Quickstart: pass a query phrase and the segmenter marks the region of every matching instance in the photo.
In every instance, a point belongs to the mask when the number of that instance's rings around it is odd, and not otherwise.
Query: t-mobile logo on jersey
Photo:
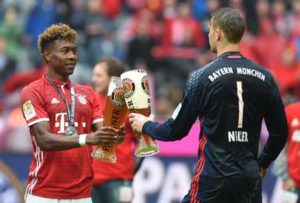
[[[59,129],[57,133],[63,133],[65,132],[65,128],[68,127],[67,117],[67,113],[66,112],[64,113],[56,113],[55,116],[55,127],[58,127]],[[81,127],[85,128],[86,126],[86,122],[81,122]],[[78,122],[75,122],[75,127],[78,127]]]

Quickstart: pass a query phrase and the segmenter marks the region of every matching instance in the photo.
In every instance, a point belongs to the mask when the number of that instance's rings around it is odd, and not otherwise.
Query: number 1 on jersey
[[[243,91],[242,85],[242,81],[238,81],[236,82],[237,84],[237,91],[238,101],[239,99],[238,104],[238,128],[242,128],[243,126],[243,118],[244,108],[244,104],[242,95]]]

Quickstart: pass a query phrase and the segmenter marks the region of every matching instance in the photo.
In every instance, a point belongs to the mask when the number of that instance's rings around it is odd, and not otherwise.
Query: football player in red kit
[[[286,106],[285,110],[288,124],[288,138],[286,146],[282,152],[281,152],[280,156],[276,161],[274,167],[275,172],[283,181],[283,189],[296,193],[298,197],[297,203],[300,203],[300,102],[297,102]]]
[[[54,202],[91,203],[91,195],[93,176],[91,152],[92,152],[92,145],[96,145],[103,141],[116,141],[124,139],[116,129],[109,127],[101,127],[102,123],[102,112],[100,104],[92,89],[92,88],[74,83],[69,80],[69,76],[73,73],[77,60],[77,49],[75,44],[77,33],[66,24],[56,24],[47,28],[39,37],[38,45],[41,53],[48,67],[47,73],[38,80],[30,84],[23,89],[21,98],[22,102],[23,115],[29,127],[32,138],[33,150],[33,159],[29,171],[28,184],[26,190],[26,203],[50,203]]]

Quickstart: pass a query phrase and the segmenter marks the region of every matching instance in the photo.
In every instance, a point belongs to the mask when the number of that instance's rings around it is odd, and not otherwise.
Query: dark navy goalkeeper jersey
[[[228,52],[221,55],[216,59],[204,67],[192,73],[187,83],[182,102],[179,106],[177,114],[162,124],[155,123],[150,121],[146,123],[143,128],[143,132],[149,134],[156,139],[166,141],[178,140],[187,135],[194,122],[198,119],[200,120],[201,128],[199,139],[199,144],[198,161],[195,175],[193,182],[199,181],[200,175],[216,178],[225,177],[248,178],[254,178],[259,177],[259,166],[267,168],[271,162],[276,158],[285,144],[287,136],[287,123],[285,115],[284,108],[277,86],[272,76],[269,72],[258,65],[252,62],[237,52]],[[262,153],[258,159],[258,150],[261,127],[264,118],[269,132],[269,138]]]

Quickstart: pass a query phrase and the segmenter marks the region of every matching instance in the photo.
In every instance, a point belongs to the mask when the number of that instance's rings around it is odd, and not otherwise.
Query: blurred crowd
[[[78,49],[79,59],[72,80],[84,84],[90,84],[92,69],[95,63],[105,56],[114,56],[126,62],[130,68],[145,68],[151,76],[153,104],[153,112],[160,116],[170,115],[177,105],[181,98],[184,85],[188,76],[192,71],[201,67],[216,57],[209,49],[207,34],[211,13],[220,7],[227,6],[239,9],[245,18],[247,28],[241,44],[241,52],[247,57],[255,61],[271,71],[278,82],[283,99],[286,104],[300,99],[300,0],[134,0],[1,0],[0,7],[0,128],[0,151],[27,152],[31,151],[30,137],[19,106],[20,102],[20,92],[23,87],[41,76],[45,72],[46,67],[37,49],[37,40],[40,33],[47,27],[54,23],[63,22],[70,25],[78,31]]]

